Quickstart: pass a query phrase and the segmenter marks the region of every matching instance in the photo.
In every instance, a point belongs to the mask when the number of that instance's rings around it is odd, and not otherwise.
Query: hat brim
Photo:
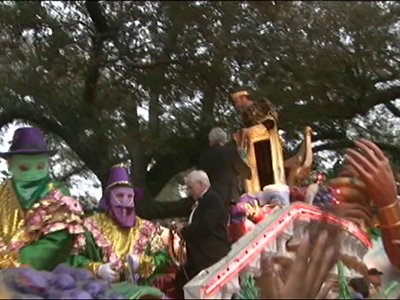
[[[0,157],[3,158],[7,158],[14,155],[19,155],[23,154],[27,155],[42,154],[46,154],[49,156],[53,156],[59,151],[57,150],[50,150],[32,149],[23,149],[19,150],[13,150],[15,151],[4,152],[0,153]]]

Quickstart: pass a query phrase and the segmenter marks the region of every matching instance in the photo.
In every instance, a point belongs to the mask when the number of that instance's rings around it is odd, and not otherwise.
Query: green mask
[[[35,154],[29,155],[23,154],[21,155],[14,155],[8,160],[9,168],[13,176],[13,180],[28,182],[37,181],[44,178],[48,176],[48,154]]]

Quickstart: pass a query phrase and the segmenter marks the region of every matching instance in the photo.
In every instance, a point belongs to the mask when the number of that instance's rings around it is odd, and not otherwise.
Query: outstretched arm
[[[374,202],[378,209],[378,216],[380,223],[380,227],[382,231],[383,241],[386,252],[391,262],[396,268],[400,270],[400,248],[392,241],[400,240],[400,203],[397,199],[397,189],[393,173],[388,159],[380,149],[373,143],[367,140],[363,140],[355,143],[357,147],[362,153],[356,151],[351,149],[347,150],[347,160],[356,171],[361,179],[365,184],[370,197]]]
[[[136,214],[141,218],[147,220],[161,219],[172,218],[186,218],[190,215],[192,207],[194,203],[194,198],[189,197],[176,201],[157,201],[153,199],[147,198],[135,202],[136,208]]]

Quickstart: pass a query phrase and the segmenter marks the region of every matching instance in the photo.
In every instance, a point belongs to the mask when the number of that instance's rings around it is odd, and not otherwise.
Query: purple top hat
[[[14,133],[12,143],[10,148],[8,152],[0,153],[0,157],[6,158],[12,155],[21,154],[40,154],[45,153],[51,156],[57,153],[57,150],[48,150],[46,144],[43,132],[39,128],[33,127],[25,127],[17,129]]]
[[[129,186],[133,187],[133,186],[130,180],[130,176],[127,168],[122,164],[114,165],[110,170],[106,188],[105,189],[103,197],[100,201],[99,205],[102,209],[106,210],[108,209],[108,205],[109,191],[114,187],[122,185]],[[134,188],[135,194],[135,200],[137,201],[142,198],[144,194],[144,189]]]

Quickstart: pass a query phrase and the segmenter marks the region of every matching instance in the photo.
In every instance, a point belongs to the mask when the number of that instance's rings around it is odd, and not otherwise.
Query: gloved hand
[[[113,270],[110,263],[106,264],[105,264],[99,267],[97,275],[104,280],[109,282],[113,282],[117,281],[118,277],[118,273]]]

